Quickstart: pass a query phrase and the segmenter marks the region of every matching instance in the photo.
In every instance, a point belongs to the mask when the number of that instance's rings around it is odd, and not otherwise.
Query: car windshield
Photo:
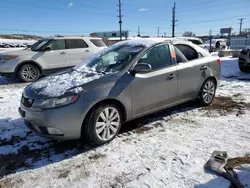
[[[32,45],[30,49],[33,51],[38,51],[39,49],[50,41],[50,39],[42,39],[44,40],[39,40],[39,41]]]
[[[114,46],[107,49],[101,52],[90,57],[85,64],[82,63],[76,66],[74,69],[79,71],[84,68],[86,67],[90,69],[100,73],[117,72],[121,71],[127,64],[130,60],[145,48],[144,46],[135,46],[125,45],[123,46]]]

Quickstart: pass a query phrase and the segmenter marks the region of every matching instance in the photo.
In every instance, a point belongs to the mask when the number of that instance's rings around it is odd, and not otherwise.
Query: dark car
[[[248,48],[243,49],[240,54],[239,59],[239,68],[241,72],[249,72],[250,70],[250,47],[246,47]]]

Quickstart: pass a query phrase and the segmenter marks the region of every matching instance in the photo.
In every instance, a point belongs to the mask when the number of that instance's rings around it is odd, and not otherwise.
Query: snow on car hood
[[[86,67],[80,71],[72,70],[66,73],[49,76],[32,84],[31,84],[30,88],[35,94],[44,96],[49,97],[59,97],[63,95],[67,92],[70,91],[76,93],[82,92],[82,88],[80,86],[87,83],[92,81],[98,79],[103,76],[103,74],[95,72]]]

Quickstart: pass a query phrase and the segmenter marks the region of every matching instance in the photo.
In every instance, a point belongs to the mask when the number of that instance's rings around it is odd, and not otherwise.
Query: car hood
[[[76,94],[81,92],[82,91],[85,84],[92,82],[106,76],[105,74],[95,72],[95,71],[86,68],[80,71],[77,71],[73,69],[70,70],[65,72],[61,72],[44,78],[30,85],[25,88],[24,94],[32,98],[53,98],[65,96],[68,94],[76,93]]]
[[[12,55],[14,56],[27,55],[35,53],[29,49],[20,49],[16,50],[12,50],[1,52],[0,55]]]

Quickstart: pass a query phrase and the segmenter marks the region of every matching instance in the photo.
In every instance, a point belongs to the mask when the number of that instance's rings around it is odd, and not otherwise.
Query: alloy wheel
[[[121,121],[120,115],[118,111],[118,110],[113,107],[106,107],[99,115],[96,122],[96,131],[98,138],[104,141],[111,140],[116,134],[119,129],[119,128]]]
[[[203,89],[202,94],[203,99],[207,104],[211,103],[212,99],[213,100],[215,93],[215,86],[213,82],[209,80],[209,81],[206,82]]]
[[[36,69],[30,66],[26,67],[22,70],[21,75],[24,79],[28,81],[32,81],[36,79],[38,75],[38,73]]]

